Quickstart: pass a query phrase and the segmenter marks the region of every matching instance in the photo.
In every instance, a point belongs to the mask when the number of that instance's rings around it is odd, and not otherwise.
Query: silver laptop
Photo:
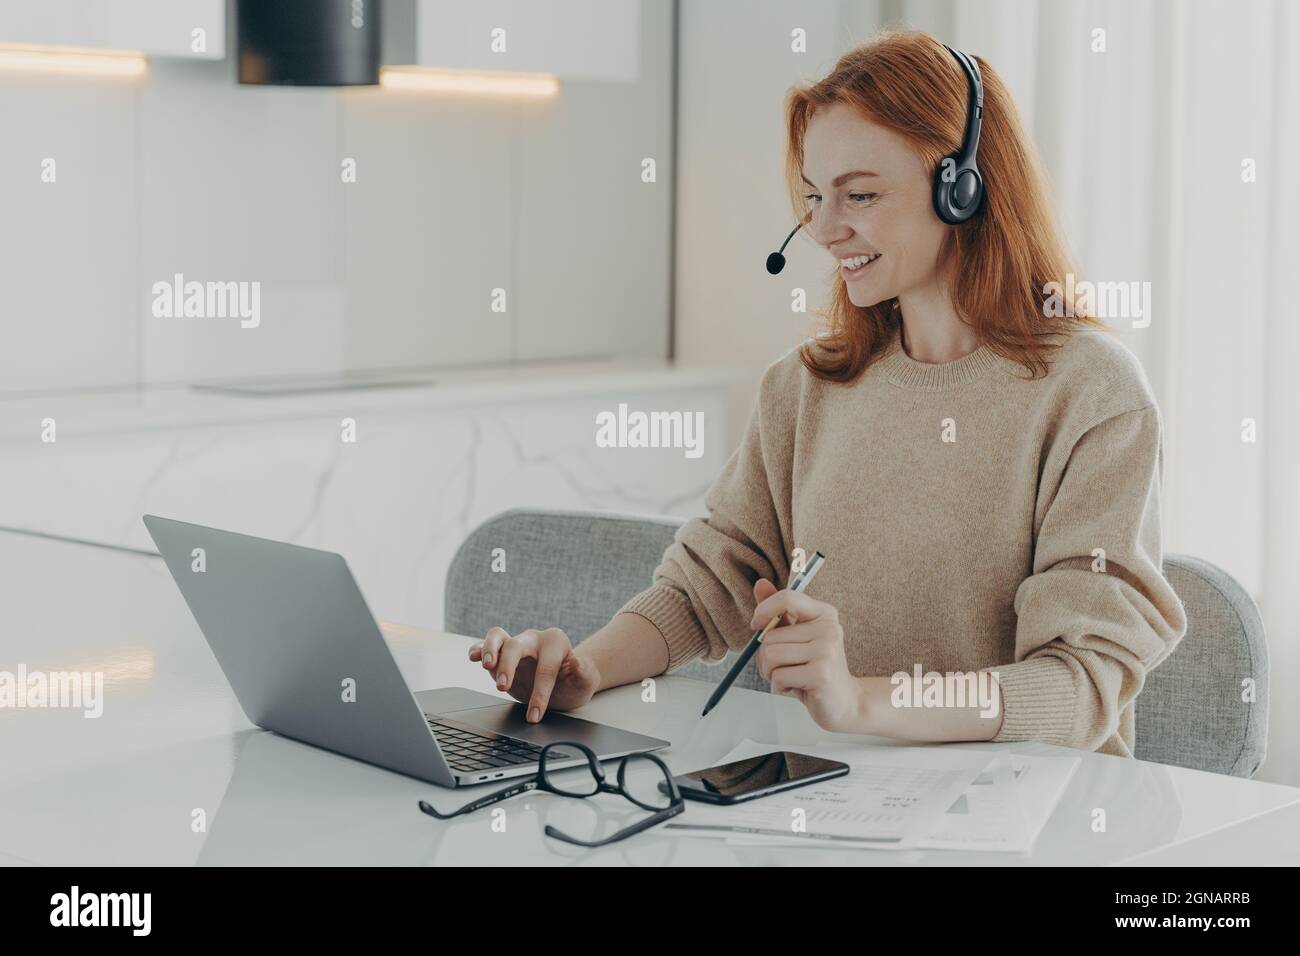
[[[462,786],[535,773],[542,746],[554,742],[581,742],[603,760],[668,747],[669,742],[552,711],[536,724],[526,722],[524,705],[464,688],[410,691],[344,559],[337,554],[148,515],[146,526],[249,720],[258,726],[310,744],[444,786]],[[563,766],[584,764],[582,753],[568,750]]]

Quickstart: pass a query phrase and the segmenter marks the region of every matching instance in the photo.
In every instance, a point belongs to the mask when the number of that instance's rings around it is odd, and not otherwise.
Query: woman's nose
[[[832,211],[823,206],[814,210],[808,226],[809,233],[816,242],[825,247],[833,244],[846,238],[849,231],[844,220],[840,218]]]

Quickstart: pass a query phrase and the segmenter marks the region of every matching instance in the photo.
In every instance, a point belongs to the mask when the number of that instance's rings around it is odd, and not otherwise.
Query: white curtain
[[[1166,553],[1189,553],[1223,567],[1247,588],[1261,609],[1270,646],[1271,705],[1268,757],[1258,778],[1300,785],[1300,591],[1300,321],[1290,289],[1300,274],[1300,4],[1290,0],[1167,0],[1163,2],[1039,0],[887,0],[867,7],[845,2],[841,8],[848,41],[888,24],[928,29],[946,42],[988,59],[1009,84],[1049,170],[1060,217],[1084,280],[1151,282],[1150,325],[1134,329],[1132,319],[1109,320],[1144,363],[1166,423],[1164,524]]]

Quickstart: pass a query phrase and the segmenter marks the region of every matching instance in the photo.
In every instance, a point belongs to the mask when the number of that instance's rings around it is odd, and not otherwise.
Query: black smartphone
[[[848,774],[850,767],[845,763],[794,752],[782,751],[749,758],[677,776],[673,778],[684,798],[717,804],[734,804]],[[668,787],[661,781],[660,788],[666,792]]]

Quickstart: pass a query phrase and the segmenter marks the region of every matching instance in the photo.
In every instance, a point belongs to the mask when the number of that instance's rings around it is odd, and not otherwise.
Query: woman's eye
[[[876,194],[872,193],[849,193],[848,195],[851,200],[858,203],[868,202],[876,198]],[[811,193],[804,195],[804,199],[809,202],[820,202],[822,198],[820,194]]]

